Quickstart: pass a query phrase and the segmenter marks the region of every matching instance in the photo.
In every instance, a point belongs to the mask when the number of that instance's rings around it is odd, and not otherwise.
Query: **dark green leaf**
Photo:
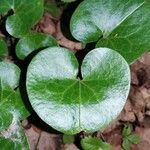
[[[29,147],[27,139],[25,134],[22,128],[21,129],[21,125],[19,121],[15,120],[14,119],[13,123],[8,130],[6,130],[0,133],[0,144],[1,150],[29,150]]]
[[[16,55],[17,55],[19,59],[23,59],[35,50],[48,47],[54,46],[58,46],[57,41],[51,36],[46,34],[40,33],[32,33],[20,39],[16,47]]]
[[[37,54],[33,59],[30,64],[28,68],[27,75],[27,90],[30,101],[33,107],[37,113],[46,123],[50,125],[54,128],[65,133],[70,134],[74,134],[84,130],[89,132],[104,128],[107,125],[114,119],[116,118],[121,111],[126,101],[128,94],[130,86],[130,74],[129,67],[125,60],[116,52],[112,50],[105,48],[94,49],[94,50],[87,54],[83,61],[81,68],[81,72],[83,80],[81,80],[77,77],[79,69],[78,63],[73,53],[66,49],[57,47],[46,49]]]
[[[128,139],[131,143],[135,144],[139,144],[141,140],[141,139],[137,134],[133,134],[129,136],[128,135]]]
[[[16,89],[18,86],[20,73],[20,69],[15,65],[10,63],[4,62],[0,62],[0,109],[0,145],[3,149],[3,146],[8,148],[9,150],[9,147],[14,150],[16,149],[16,145],[19,145],[24,147],[25,142],[26,144],[26,139],[23,135],[22,130],[20,126],[20,120],[28,116],[29,115],[21,99],[21,97],[18,89]],[[6,140],[11,141],[10,144],[10,146],[5,143]]]
[[[72,2],[77,1],[75,0],[61,0],[64,2],[69,2],[67,3]]]
[[[129,143],[128,139],[123,139],[123,143],[122,144],[123,150],[130,150],[130,141]]]
[[[61,13],[60,9],[59,9],[55,3],[47,3],[45,6],[45,10],[49,13],[54,17],[60,17]]]
[[[63,143],[66,144],[70,144],[74,143],[74,136],[72,135],[68,135],[64,134],[63,137]]]
[[[110,144],[106,143],[99,139],[94,137],[85,137],[85,138],[81,140],[81,145],[84,150],[112,150],[112,146]]]
[[[25,35],[30,32],[31,27],[33,27],[38,21],[41,17],[42,17],[44,8],[43,4],[43,0],[31,0],[33,1],[25,0],[1,0],[0,3],[0,13],[5,13],[10,10],[12,10],[14,14],[15,15],[9,16],[6,22],[6,29],[8,32],[10,34],[15,37],[21,37]]]
[[[10,8],[13,9],[14,8],[13,1],[11,0],[0,0],[0,14],[8,13],[6,12],[10,10]]]
[[[8,51],[6,43],[5,44],[4,40],[0,39],[0,59],[1,59],[7,56],[8,55]]]
[[[9,127],[10,123],[11,123],[14,116],[18,116],[19,118],[23,118],[27,117],[28,114],[26,109],[25,108],[24,104],[22,102],[19,90],[15,88],[17,88],[19,83],[20,69],[15,65],[11,63],[4,62],[0,62],[0,107],[1,105],[0,114],[1,119],[0,126],[0,131],[5,128]]]
[[[123,0],[84,0],[79,6],[76,10],[71,20],[71,31],[73,35],[77,40],[87,43],[99,40],[96,47],[108,47],[113,49],[117,51],[126,59],[128,63],[132,63],[136,59],[142,54],[150,48],[150,23],[149,19],[150,13],[150,1],[146,0],[129,0],[131,1]]]

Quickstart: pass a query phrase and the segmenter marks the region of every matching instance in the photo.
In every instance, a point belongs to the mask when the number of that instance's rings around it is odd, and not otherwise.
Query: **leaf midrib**
[[[83,80],[75,80],[71,85],[66,88],[62,94],[62,100],[63,98],[63,94],[73,86],[73,85],[78,84],[79,84],[78,95],[79,105],[77,105],[78,107],[79,112],[78,110],[79,114],[79,120],[78,121],[79,125],[78,126],[80,129],[81,131],[81,103],[82,105],[81,92],[82,92],[81,89],[81,85],[84,86],[86,86],[91,92],[92,90],[92,92],[96,99],[96,95],[93,89],[89,87],[86,83],[82,82],[85,80],[81,81]],[[95,101],[100,102],[98,100]]]

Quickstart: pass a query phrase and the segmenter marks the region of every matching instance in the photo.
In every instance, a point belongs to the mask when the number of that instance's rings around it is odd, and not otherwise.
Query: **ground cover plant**
[[[39,22],[45,12],[51,13],[52,17],[57,17],[61,16],[61,12],[57,5],[43,0],[34,0],[30,1],[26,0],[0,0],[0,30],[3,36],[0,39],[0,134],[0,146],[4,149],[30,149],[27,138],[21,125],[21,121],[25,119],[33,113],[37,114],[47,125],[64,134],[73,135],[83,132],[89,133],[104,129],[114,121],[115,121],[121,112],[126,102],[129,93],[131,81],[130,66],[134,62],[143,54],[149,50],[150,46],[150,23],[149,19],[150,13],[150,2],[146,0],[88,0],[78,1],[79,4],[71,16],[69,30],[74,38],[84,49],[85,53],[81,60],[77,57],[77,53],[73,52],[66,46],[61,44],[54,35],[47,34],[36,30],[36,26]],[[91,149],[112,149],[110,145],[98,139],[90,137],[85,137],[81,142],[82,148],[86,150]],[[131,130],[128,134],[129,128],[123,130],[123,148],[129,147],[129,142],[136,144],[140,143],[137,136],[131,134]],[[73,1],[64,1],[60,3],[67,8]]]

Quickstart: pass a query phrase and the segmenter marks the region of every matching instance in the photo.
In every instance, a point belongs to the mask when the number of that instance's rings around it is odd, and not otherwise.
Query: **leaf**
[[[129,136],[128,135],[128,139],[131,143],[135,144],[139,144],[141,140],[140,136],[137,135],[137,134],[133,134]]]
[[[96,47],[108,47],[117,51],[126,59],[128,63],[132,63],[136,59],[139,57],[150,48],[150,29],[149,31],[150,23],[149,19],[150,13],[150,2],[147,0],[129,0],[131,1],[123,0],[84,0],[78,7],[72,17],[70,26],[72,34],[76,39],[85,43],[95,42],[98,41]]]
[[[66,3],[77,1],[75,0],[62,0],[64,2],[68,2]]]
[[[123,139],[123,143],[122,144],[123,150],[130,150],[130,141],[129,143],[128,139]]]
[[[45,34],[41,33],[30,33],[30,34],[20,39],[18,43],[17,42],[16,50],[16,54],[19,59],[25,59],[25,56],[26,58],[29,54],[38,49],[40,49],[53,46],[58,46],[57,41],[50,35]]]
[[[73,135],[68,135],[64,134],[63,137],[63,143],[66,144],[70,144],[74,143],[75,138],[74,137]]]
[[[0,145],[3,149],[3,146],[6,147],[10,145],[6,145],[5,140],[11,141],[9,142],[13,144],[10,144],[11,149],[15,149],[16,145],[19,145],[24,147],[25,142],[26,144],[26,139],[20,126],[20,120],[26,118],[29,114],[24,105],[21,99],[21,97],[18,89],[15,88],[17,88],[19,83],[20,69],[15,65],[11,63],[5,62],[0,62],[0,109]]]
[[[42,17],[44,8],[43,4],[43,0],[34,0],[30,1],[26,0],[1,0],[0,3],[0,13],[5,13],[9,11],[10,10],[12,10],[14,14],[7,19],[6,24],[6,29],[9,34],[15,37],[19,38],[25,35],[30,32],[30,30],[38,21],[41,17]]]
[[[18,117],[14,112],[14,117],[12,122],[9,128],[8,129],[1,132],[0,133],[0,145],[2,150],[17,150],[15,149],[20,150],[29,150],[29,147],[27,139],[25,134],[22,128],[21,127],[20,120],[19,122]]]
[[[122,133],[123,137],[127,137],[128,136],[132,133],[132,127],[129,125],[125,125],[125,127],[123,129]]]
[[[63,48],[55,47],[46,49],[38,53],[33,59],[30,64],[28,68],[27,75],[27,92],[32,106],[39,116],[48,124],[54,128],[67,134],[74,134],[84,130],[85,131],[90,132],[98,130],[103,128],[116,118],[121,111],[126,101],[128,94],[130,86],[130,74],[129,67],[125,60],[116,52],[107,48],[103,48],[95,49],[87,54],[82,63],[81,68],[81,72],[83,80],[80,80],[78,76],[79,66],[74,54],[68,50]]]
[[[0,39],[0,60],[8,55],[8,51],[6,43],[5,44],[4,40]]]
[[[45,4],[45,7],[44,7],[46,11],[52,15],[54,17],[60,17],[61,15],[61,11],[60,10],[55,3],[49,3]]]
[[[9,10],[14,8],[14,4],[12,3],[15,1],[9,0],[1,0],[0,3],[0,14],[4,14],[8,12]]]
[[[94,137],[85,137],[85,138],[81,140],[81,145],[84,150],[112,150],[112,146],[110,144],[106,143],[99,139]]]
[[[29,150],[29,145],[28,147],[27,139],[26,139],[24,134],[23,131],[20,131],[19,133],[20,135],[19,136],[21,137],[21,141],[17,142],[11,140],[1,137],[0,138],[0,142],[1,150]],[[19,139],[13,139],[17,141]]]

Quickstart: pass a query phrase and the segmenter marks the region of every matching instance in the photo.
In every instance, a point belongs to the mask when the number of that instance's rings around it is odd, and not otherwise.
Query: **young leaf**
[[[24,136],[24,134],[20,126],[20,120],[28,116],[29,114],[25,108],[25,107],[21,99],[21,97],[18,89],[16,89],[18,86],[20,73],[20,69],[15,65],[11,63],[4,62],[0,62],[0,109],[0,146],[3,147],[3,146],[7,148],[5,149],[9,149],[11,146],[11,149],[16,149],[16,145],[19,146],[19,145],[23,147],[22,148],[26,145],[26,139]],[[8,145],[4,142],[9,141],[10,143]]]
[[[132,127],[130,126],[126,126],[123,128],[122,135],[124,137],[125,137],[129,136],[132,132]]]
[[[59,9],[55,3],[47,3],[47,5],[46,3],[44,7],[45,9],[48,13],[49,13],[54,17],[60,17],[61,13],[60,9]]]
[[[132,129],[133,130],[131,125],[125,125],[125,127],[123,129],[122,133],[123,141],[122,146],[124,150],[129,150],[130,148],[130,144],[138,144],[140,141],[140,137],[137,135],[132,133]]]
[[[141,140],[139,136],[136,134],[132,134],[128,136],[128,140],[132,143],[135,144],[139,144]]]
[[[39,49],[40,48],[44,48],[54,46],[58,46],[57,41],[51,36],[46,34],[40,33],[30,33],[30,34],[20,39],[16,47],[16,55],[17,55],[19,59],[25,59],[26,55],[27,56],[35,50]]]
[[[110,144],[106,143],[99,139],[94,137],[85,137],[85,138],[81,140],[81,145],[84,150],[112,150],[112,146]]]
[[[73,135],[68,135],[64,134],[63,137],[63,143],[66,144],[70,144],[74,143],[74,139],[75,140]]]
[[[33,59],[30,64],[28,68],[27,75],[27,92],[32,106],[39,116],[48,124],[54,128],[65,133],[70,134],[74,134],[84,130],[89,132],[97,130],[103,128],[116,118],[121,111],[124,105],[129,92],[130,84],[130,74],[129,67],[126,61],[116,52],[112,50],[105,48],[101,48],[95,49],[87,54],[82,63],[81,68],[82,80],[80,80],[78,76],[79,68],[78,63],[73,53],[66,49],[57,47],[46,49],[38,53]]]
[[[0,59],[1,59],[7,56],[8,55],[8,51],[6,43],[5,44],[4,40],[0,39]]]
[[[150,13],[149,8],[150,10],[150,2],[147,0],[129,0],[131,1],[123,0],[84,0],[78,7],[72,17],[70,26],[72,34],[76,39],[85,43],[88,43],[100,40],[97,44],[97,47],[108,47],[113,49],[117,51],[126,59],[128,63],[132,63],[136,59],[142,54],[150,48],[150,23],[149,19]]]
[[[67,3],[72,2],[77,1],[75,0],[61,0],[64,2],[69,2]]]
[[[43,14],[44,7],[43,4],[43,0],[31,0],[33,1],[25,0],[1,0],[0,3],[0,13],[5,13],[10,10],[12,10],[14,14],[7,19],[6,24],[6,29],[10,35],[14,36],[15,37],[21,37],[25,35],[29,32],[30,32],[31,27],[32,27],[36,24]]]
[[[123,150],[130,150],[130,141],[129,143],[128,139],[123,139],[123,143],[122,144]]]

